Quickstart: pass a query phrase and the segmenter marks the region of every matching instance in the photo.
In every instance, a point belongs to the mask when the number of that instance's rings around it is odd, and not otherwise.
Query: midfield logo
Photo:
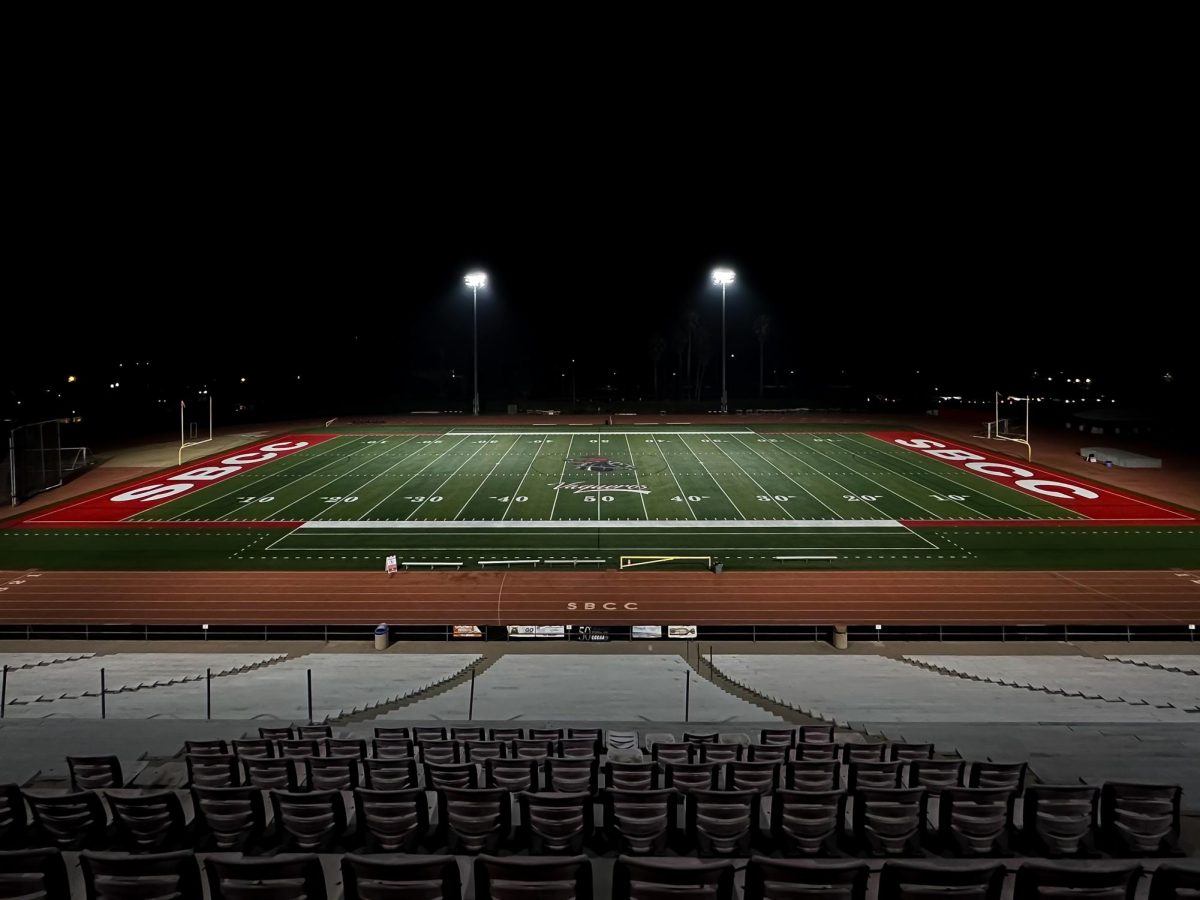
[[[578,470],[592,472],[610,472],[618,470],[630,470],[634,468],[628,464],[600,456],[590,456],[569,460]]]
[[[553,490],[561,490],[568,491],[578,494],[593,492],[599,493],[618,492],[624,492],[644,494],[648,494],[652,491],[642,484],[599,484],[587,482],[561,482],[550,485]]]

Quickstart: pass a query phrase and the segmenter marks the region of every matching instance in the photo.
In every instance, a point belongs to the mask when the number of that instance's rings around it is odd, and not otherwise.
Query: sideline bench
[[[570,565],[575,568],[580,564],[586,564],[603,565],[608,561],[604,559],[545,559],[542,564],[549,566],[558,565]]]
[[[479,560],[478,564],[482,567],[503,565],[507,567],[514,565],[531,565],[535,566],[543,561],[539,559],[514,559],[512,560]]]
[[[448,562],[426,561],[404,561],[399,563],[406,568],[415,566],[440,567],[445,567],[462,568],[463,562]]]

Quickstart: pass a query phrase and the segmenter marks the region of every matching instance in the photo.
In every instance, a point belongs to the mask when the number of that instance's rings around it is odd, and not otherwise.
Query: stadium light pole
[[[477,327],[477,297],[479,288],[486,287],[487,277],[484,272],[474,272],[465,276],[465,284],[473,290],[473,415],[478,417],[480,410],[478,384],[478,350]]]
[[[719,268],[713,270],[712,275],[713,284],[720,285],[722,289],[722,379],[721,414],[728,414],[728,402],[726,372],[727,359],[726,346],[726,287],[734,281],[735,274],[731,269]]]

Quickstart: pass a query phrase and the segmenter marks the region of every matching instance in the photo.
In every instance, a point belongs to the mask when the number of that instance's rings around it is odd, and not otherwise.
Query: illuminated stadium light
[[[477,310],[478,290],[487,286],[487,275],[483,272],[473,272],[467,274],[464,279],[466,286],[472,289],[473,293],[473,382],[474,386],[472,414],[478,417],[480,409],[478,386],[478,347]]]
[[[726,350],[725,306],[727,286],[733,283],[735,276],[733,270],[726,268],[716,268],[711,272],[712,284],[722,286],[722,374],[721,413],[728,414],[728,399],[726,373],[726,365],[728,356]]]
[[[725,268],[718,268],[713,270],[712,275],[712,284],[724,286],[733,283],[735,278],[735,274],[733,270]]]
[[[486,273],[480,272],[474,272],[465,276],[465,284],[473,289],[477,289],[486,287],[487,277]]]

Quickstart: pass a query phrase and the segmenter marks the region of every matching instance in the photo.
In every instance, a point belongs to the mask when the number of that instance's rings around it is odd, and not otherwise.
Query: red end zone
[[[218,454],[84,499],[42,512],[16,523],[23,527],[37,526],[54,527],[77,525],[113,525],[163,527],[162,523],[132,523],[123,520],[205,487],[226,480],[270,462],[296,453],[336,437],[332,434],[302,434],[275,437]],[[180,527],[217,525],[223,528],[235,523],[181,523]],[[244,523],[256,526],[288,525],[284,523]]]
[[[1031,465],[987,453],[977,448],[959,445],[941,438],[934,439],[916,432],[885,431],[868,433],[880,441],[929,457],[1086,517],[1082,520],[1066,520],[1066,522],[1108,522],[1130,524],[1196,523],[1197,519],[1190,513],[1118,493],[1103,487]],[[903,523],[907,525],[962,525],[1015,524],[1015,521],[997,522],[964,521],[960,523],[922,520]],[[1021,520],[1021,526],[1038,525],[1037,521]],[[1046,520],[1048,524],[1062,525],[1064,520]]]

